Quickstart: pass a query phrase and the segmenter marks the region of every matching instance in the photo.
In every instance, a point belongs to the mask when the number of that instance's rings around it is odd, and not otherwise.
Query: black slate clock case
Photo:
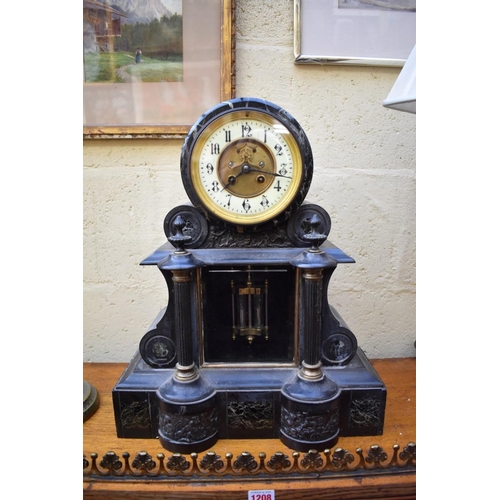
[[[312,175],[312,155],[306,135],[296,120],[280,107],[261,99],[240,98],[217,105],[202,116],[188,134],[181,155],[181,170],[189,202],[169,210],[163,223],[167,242],[142,261],[141,265],[157,267],[164,277],[168,290],[168,303],[141,338],[137,352],[112,390],[117,436],[125,438],[158,438],[166,449],[183,454],[207,450],[220,439],[280,439],[286,446],[299,451],[332,448],[341,436],[381,435],[383,431],[387,389],[358,344],[356,337],[335,309],[328,303],[328,287],[337,265],[354,263],[354,259],[327,240],[331,227],[330,217],[322,207],[305,201]],[[299,145],[304,172],[297,195],[277,216],[247,225],[220,220],[202,205],[191,187],[188,170],[193,145],[203,130],[220,115],[247,108],[270,114],[291,130]],[[243,162],[233,177],[246,175]],[[273,175],[267,166],[263,175]]]

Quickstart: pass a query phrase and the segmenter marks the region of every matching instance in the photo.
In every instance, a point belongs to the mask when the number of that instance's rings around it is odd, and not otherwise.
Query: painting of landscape
[[[83,35],[84,79],[86,83],[177,82],[183,82],[183,31],[182,0],[83,0]]]

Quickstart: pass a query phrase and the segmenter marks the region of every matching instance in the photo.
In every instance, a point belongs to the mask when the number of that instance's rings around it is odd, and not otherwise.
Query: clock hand
[[[257,172],[259,173],[271,175],[277,177],[282,177],[290,179],[292,179],[292,177],[277,173],[258,169],[254,167],[250,166],[250,168],[246,171],[251,172]]]
[[[293,178],[291,176],[287,176],[282,174],[271,172],[263,171],[260,173],[268,174],[277,177],[281,177],[291,179]]]
[[[285,178],[292,179],[292,177],[277,173],[258,169],[247,162],[245,162],[241,165],[241,169],[234,177],[233,175],[229,176],[228,181],[223,187],[222,190],[223,191],[231,185],[235,184],[237,178],[246,173],[255,172],[263,174],[271,175],[277,177],[281,177]]]
[[[235,183],[237,178],[244,174],[254,171],[260,172],[260,170],[256,169],[253,168],[249,163],[245,162],[244,162],[239,166],[235,168],[241,168],[241,170],[234,176],[232,175],[228,177],[228,181],[223,187],[222,191],[224,191],[226,188]]]
[[[236,181],[236,179],[246,172],[246,171],[242,169],[239,173],[234,176],[233,175],[229,176],[228,181],[223,187],[222,190],[223,191],[231,185],[233,185]]]

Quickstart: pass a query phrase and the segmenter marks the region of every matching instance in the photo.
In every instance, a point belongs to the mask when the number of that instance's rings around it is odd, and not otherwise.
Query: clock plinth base
[[[216,393],[218,439],[280,439],[282,389],[297,372],[297,367],[226,367],[199,368],[200,373]],[[386,387],[362,351],[358,349],[353,359],[345,366],[331,366],[322,368],[325,374],[338,385],[339,423],[339,437],[381,435],[383,430],[386,400]],[[146,364],[138,351],[112,390],[117,436],[123,438],[158,438],[159,406],[157,394],[158,388],[175,373],[175,369],[156,369]],[[302,444],[297,440],[286,445],[293,448]],[[170,448],[176,447],[177,443],[170,437]],[[180,443],[178,448],[171,451],[183,453]],[[206,442],[207,448],[214,444]]]

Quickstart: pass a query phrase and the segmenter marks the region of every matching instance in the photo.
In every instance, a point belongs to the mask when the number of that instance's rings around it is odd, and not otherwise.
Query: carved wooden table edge
[[[156,441],[146,440],[125,440],[124,446],[116,446],[117,440],[112,436],[107,440],[111,425],[107,421],[102,442],[89,444],[89,433],[84,433],[83,475],[85,499],[105,494],[107,498],[133,497],[135,491],[139,498],[147,498],[149,494],[163,492],[166,498],[177,498],[163,489],[168,484],[185,498],[191,498],[184,488],[192,489],[196,484],[200,489],[193,498],[234,498],[230,494],[257,484],[259,488],[271,486],[278,491],[288,491],[287,498],[295,498],[312,488],[319,494],[314,498],[378,498],[407,499],[416,498],[416,445],[414,440],[391,444],[379,436],[348,438],[347,443],[354,452],[340,446],[331,450],[311,450],[306,453],[295,452],[272,440],[272,444],[286,450],[270,453],[270,444],[258,441],[246,451],[236,451],[241,441],[226,441],[222,451],[209,451],[199,454],[183,455],[162,450],[158,453]],[[396,358],[389,360],[373,360],[383,379],[385,366],[389,371],[396,366],[395,373],[385,377],[388,382],[388,401],[392,395],[399,400],[408,400],[415,410],[415,358]],[[104,407],[109,404],[111,389],[124,364],[93,364],[85,363],[83,376],[98,387]],[[413,415],[409,424],[410,436],[415,436],[415,419]],[[104,369],[112,371],[114,377],[96,373]],[[397,371],[404,365],[408,380]],[[104,409],[107,419],[113,418],[108,409]],[[400,426],[392,424],[391,417],[385,423],[395,428]],[[367,439],[381,444],[366,445]],[[356,446],[357,441],[363,441],[364,447]],[[260,444],[266,451],[257,451]],[[394,438],[392,430],[387,439]],[[153,452],[146,451],[150,444]],[[134,453],[123,451],[128,448]],[[388,380],[394,378],[394,385]]]
[[[400,446],[395,443],[390,456],[380,445],[372,445],[365,456],[362,448],[356,448],[357,462],[353,465],[355,458],[349,451],[339,447],[333,451],[327,450],[320,452],[312,449],[307,453],[292,452],[292,460],[283,452],[275,452],[267,462],[266,452],[260,452],[257,457],[248,452],[243,452],[234,459],[233,454],[229,452],[225,454],[225,460],[219,455],[212,451],[207,452],[200,461],[198,454],[192,453],[189,459],[178,453],[173,453],[167,460],[163,453],[156,454],[157,463],[147,451],[138,452],[132,460],[130,453],[124,452],[121,457],[113,451],[106,452],[98,462],[99,456],[96,452],[91,453],[90,462],[84,454],[83,462],[84,480],[115,480],[119,479],[176,480],[188,479],[193,480],[235,480],[247,479],[278,480],[303,479],[310,475],[314,475],[316,479],[323,477],[330,479],[337,477],[414,473],[416,469],[416,443],[410,442],[400,451]]]

